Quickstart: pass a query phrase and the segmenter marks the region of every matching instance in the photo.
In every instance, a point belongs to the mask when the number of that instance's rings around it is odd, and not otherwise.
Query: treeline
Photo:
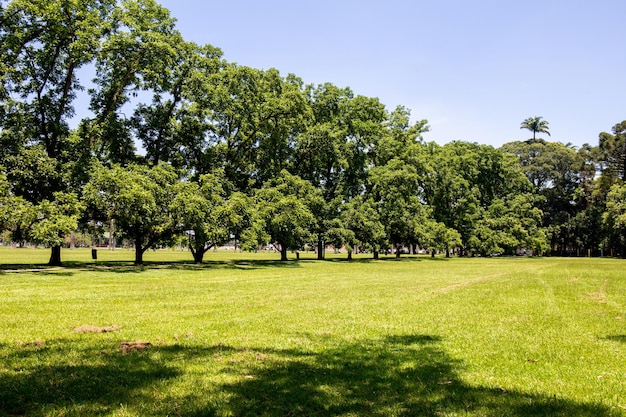
[[[61,247],[68,235],[78,230],[97,236],[106,233],[134,242],[138,264],[146,249],[167,246],[183,238],[198,263],[210,248],[233,240],[248,250],[272,243],[281,251],[281,257],[306,245],[316,247],[320,258],[327,246],[366,249],[376,257],[383,250],[421,249],[464,255],[480,255],[524,253],[574,255],[625,254],[625,204],[626,122],[615,126],[612,134],[601,133],[599,146],[578,148],[540,139],[509,143],[501,148],[457,141],[442,146],[424,142],[421,135],[428,130],[427,120],[411,122],[409,110],[401,106],[389,111],[381,101],[330,84],[308,85],[294,75],[282,76],[276,69],[260,70],[225,61],[219,48],[184,41],[168,11],[151,0],[116,1],[112,0],[60,1],[14,0],[0,3],[0,103],[0,229],[10,231],[14,242],[32,242],[52,247],[51,264],[61,263]],[[87,93],[91,114],[73,128],[76,101]]]

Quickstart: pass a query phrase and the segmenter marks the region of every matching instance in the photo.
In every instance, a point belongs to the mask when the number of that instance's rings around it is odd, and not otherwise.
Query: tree
[[[313,117],[309,126],[295,138],[294,166],[293,172],[309,182],[318,189],[325,203],[314,208],[314,214],[316,218],[316,239],[318,259],[323,259],[326,242],[332,240],[336,243],[339,236],[336,229],[340,203],[344,198],[345,179],[348,163],[346,158],[347,140],[347,135],[343,119],[347,103],[352,97],[352,92],[348,89],[341,89],[328,83],[315,87],[309,86],[308,98]],[[336,230],[332,231],[332,238],[329,234],[331,228]]]
[[[109,21],[101,26],[104,32],[95,59],[96,77],[93,81],[96,87],[89,89],[91,97],[90,108],[95,114],[95,118],[83,120],[81,130],[84,137],[100,159],[125,164],[132,162],[132,151],[134,147],[130,133],[130,122],[121,112],[122,107],[128,104],[142,92],[152,91],[156,94],[172,94],[172,75],[178,68],[176,64],[180,56],[179,49],[185,50],[181,35],[175,28],[175,19],[170,16],[169,11],[152,0],[134,0],[123,2],[115,7],[107,14]]]
[[[541,226],[542,214],[541,210],[536,207],[538,197],[532,194],[515,194],[503,199],[495,199],[486,211],[484,216],[476,225],[476,230],[470,241],[470,249],[484,256],[494,253],[500,253],[508,255],[514,255],[518,249],[530,250],[540,255],[549,248],[544,230]]]
[[[622,184],[616,184],[611,187],[607,197],[606,210],[603,216],[603,223],[606,229],[608,243],[612,253],[619,254],[623,257],[626,257],[626,185]]]
[[[434,219],[459,232],[462,240],[463,252],[471,246],[470,242],[475,235],[477,226],[494,200],[530,191],[530,183],[521,170],[516,157],[489,146],[462,142],[452,142],[442,146],[429,144],[428,151],[433,169],[427,172],[424,182],[425,200],[432,208]]]
[[[429,129],[424,119],[412,125],[409,120],[410,112],[403,107],[399,107],[389,114],[381,135],[372,148],[369,155],[371,167],[368,171],[367,191],[375,203],[382,222],[386,230],[387,238],[396,248],[396,256],[400,256],[402,245],[416,245],[423,239],[421,224],[430,217],[429,208],[425,206],[422,183],[427,170],[421,134]]]
[[[282,171],[276,179],[266,182],[256,195],[256,204],[258,215],[258,225],[262,225],[262,229],[269,239],[268,243],[274,243],[281,252],[281,261],[287,261],[287,253],[289,249],[296,250],[302,247],[305,242],[310,238],[311,232],[315,219],[311,211],[310,206],[319,202],[320,197],[316,189],[309,183],[296,176],[290,174],[286,171]]]
[[[59,235],[74,221],[63,212],[67,206],[66,196],[80,192],[71,187],[77,183],[66,175],[67,171],[75,173],[74,169],[68,169],[73,162],[66,151],[68,147],[70,132],[68,121],[74,114],[73,103],[79,90],[83,88],[78,79],[79,70],[93,61],[94,57],[98,52],[101,38],[109,26],[108,18],[115,2],[111,0],[54,0],[47,2],[28,0],[14,0],[8,4],[3,12],[2,29],[0,33],[0,61],[4,70],[0,92],[3,101],[1,122],[3,147],[1,163],[5,164],[16,195],[23,197],[35,207],[39,207],[38,214],[39,224],[34,234],[38,240],[49,245],[56,241],[60,245]],[[51,263],[60,264],[60,246],[52,246]],[[51,236],[44,238],[42,230],[50,230]],[[61,222],[55,227],[51,224],[52,220]],[[27,160],[28,167],[20,167]],[[64,199],[57,202],[56,197]]]
[[[601,153],[601,160],[603,167],[603,176],[619,179],[626,182],[626,120],[613,126],[612,130],[612,134],[604,132],[600,133],[599,144],[599,149]]]
[[[207,251],[229,239],[225,197],[225,193],[221,183],[224,176],[217,172],[213,174],[206,174],[201,176],[198,183],[194,182],[181,182],[175,186],[176,190],[172,203],[175,217],[177,221],[177,226],[188,235],[190,250],[196,263],[202,263],[204,255]]]
[[[536,133],[546,133],[549,137],[550,135],[549,129],[548,125],[549,123],[539,116],[531,117],[524,120],[520,125],[520,129],[525,129],[529,130],[533,132],[533,136],[532,141],[534,142],[536,139]]]
[[[583,247],[589,244],[580,240],[581,235],[572,234],[573,228],[572,219],[576,218],[580,212],[588,207],[587,201],[581,200],[581,194],[586,195],[584,200],[590,197],[583,187],[588,187],[595,174],[595,167],[590,163],[584,147],[579,151],[569,144],[564,144],[557,142],[549,142],[539,139],[534,142],[524,141],[511,142],[502,146],[502,151],[516,155],[525,174],[533,186],[535,194],[545,197],[538,201],[539,207],[543,212],[543,225],[548,228],[551,245],[556,254],[564,254],[579,246],[579,242]]]
[[[423,225],[424,245],[423,243],[424,248],[430,251],[433,258],[437,251],[445,251],[446,257],[449,258],[451,249],[455,248],[462,244],[461,236],[456,230],[446,227],[444,223],[438,222],[432,220]]]
[[[78,228],[78,218],[83,208],[76,195],[72,193],[55,192],[53,201],[43,200],[34,207],[35,216],[35,220],[31,227],[29,236],[33,242],[43,244],[52,249],[50,259],[48,264],[54,266],[61,266],[61,246],[67,236]]]
[[[135,247],[135,264],[139,265],[143,263],[143,255],[146,250],[170,243],[175,235],[181,232],[182,224],[177,216],[181,210],[175,205],[177,196],[182,187],[174,170],[168,165],[162,163],[154,167],[131,165],[125,168],[117,165],[108,168],[98,164],[94,165],[91,181],[84,187],[84,197],[93,221],[106,223],[114,218],[117,231],[123,237],[133,240]]]
[[[196,135],[186,136],[190,133],[187,123],[197,124],[199,118],[206,116],[206,110],[197,109],[193,101],[207,92],[207,87],[205,83],[222,67],[221,50],[208,45],[202,47],[190,42],[186,42],[176,35],[170,41],[176,52],[171,64],[160,80],[158,88],[152,91],[152,104],[139,103],[130,121],[136,139],[142,143],[146,160],[155,166],[162,160],[178,167],[185,167],[190,170],[197,170],[198,166],[192,158],[185,158],[192,154],[185,148],[199,145],[192,140],[197,139]],[[205,134],[207,127],[203,125]]]
[[[375,259],[377,259],[382,248],[388,245],[385,228],[376,209],[376,203],[371,199],[365,200],[363,196],[358,196],[353,199],[342,206],[341,217],[346,229],[353,231],[355,239],[362,249],[367,249],[371,250]]]

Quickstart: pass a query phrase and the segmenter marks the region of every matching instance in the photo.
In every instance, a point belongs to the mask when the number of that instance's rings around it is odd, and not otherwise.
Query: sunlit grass
[[[626,274],[623,261],[608,259],[454,259],[413,257],[399,261],[362,259],[348,263],[342,253],[333,261],[314,261],[314,254],[302,254],[302,261],[275,262],[279,254],[208,252],[206,266],[193,266],[188,252],[162,251],[147,253],[145,268],[115,267],[122,262],[132,263],[133,252],[99,250],[97,263],[92,262],[89,250],[63,251],[64,260],[77,267],[39,272],[22,271],[0,273],[0,414],[55,415],[433,415],[626,415]],[[47,252],[28,249],[0,250],[3,269],[47,262]],[[106,333],[78,333],[74,329],[85,325],[117,329]],[[120,342],[149,342],[147,348],[129,352]],[[93,265],[114,267],[96,270]]]

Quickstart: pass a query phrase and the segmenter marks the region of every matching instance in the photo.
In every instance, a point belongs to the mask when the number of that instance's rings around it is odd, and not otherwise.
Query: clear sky
[[[211,44],[222,49],[226,60],[261,69],[276,68],[284,75],[294,73],[306,83],[332,83],[340,87],[349,87],[357,94],[379,98],[390,110],[400,105],[410,108],[414,119],[427,119],[432,129],[423,138],[443,144],[454,139],[498,146],[510,141],[529,139],[531,133],[518,127],[529,116],[541,116],[549,122],[551,137],[544,138],[580,146],[586,142],[596,146],[599,133],[626,119],[626,31],[624,27],[626,1],[622,0],[320,0],[313,1],[255,0],[202,1],[198,0],[160,0],[178,20],[178,28],[186,39],[201,44]]]

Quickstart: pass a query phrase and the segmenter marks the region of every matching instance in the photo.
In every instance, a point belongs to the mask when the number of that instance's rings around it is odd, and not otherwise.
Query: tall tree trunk
[[[324,243],[322,239],[320,238],[317,243],[317,259],[319,260],[323,260],[324,258]]]
[[[396,247],[396,258],[400,258],[400,244],[397,244]]]
[[[61,266],[61,247],[60,245],[58,246],[53,246],[51,249],[51,257],[50,257],[48,265],[53,266]]]
[[[286,261],[288,260],[287,255],[287,246],[283,244],[281,244],[281,261]]]
[[[379,260],[379,252],[378,250],[374,250],[373,253],[373,259],[377,260],[378,258]]]
[[[353,252],[352,250],[348,249],[348,255],[347,259],[350,260],[352,260],[352,256]]]

